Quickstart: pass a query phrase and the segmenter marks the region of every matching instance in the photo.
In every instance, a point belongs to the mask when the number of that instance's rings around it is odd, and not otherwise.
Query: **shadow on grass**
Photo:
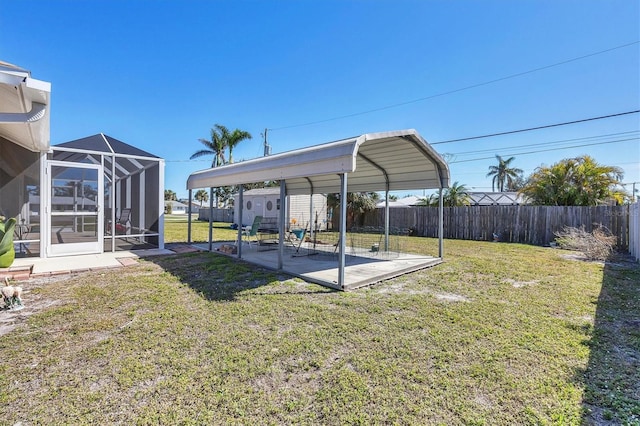
[[[146,260],[158,265],[166,272],[176,277],[183,283],[195,290],[208,300],[217,301],[231,301],[236,299],[239,294],[244,293],[255,295],[293,294],[313,294],[332,293],[334,290],[312,284],[297,285],[290,276],[285,274],[263,268],[237,259],[214,253],[201,252],[152,257]]]
[[[617,255],[605,264],[601,291],[597,300],[596,315],[590,341],[590,356],[586,370],[581,373],[579,379],[583,384],[585,391],[583,399],[583,424],[608,425],[640,425],[640,265],[628,257]]]

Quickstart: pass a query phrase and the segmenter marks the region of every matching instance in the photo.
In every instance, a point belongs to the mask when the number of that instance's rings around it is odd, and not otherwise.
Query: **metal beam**
[[[439,226],[438,230],[439,242],[439,256],[442,260],[444,254],[443,239],[444,232],[443,231],[443,190],[441,187],[439,190]]]
[[[338,271],[338,286],[343,290],[345,286],[345,267],[346,233],[347,191],[347,174],[344,173],[340,175],[341,190],[340,188],[340,219],[339,242],[338,240],[339,248]]]
[[[209,213],[209,220],[208,245],[208,249],[211,253],[212,249],[213,227],[212,228],[213,218],[213,199],[214,191],[213,187],[210,187]]]
[[[237,208],[239,220],[238,221],[237,245],[237,254],[239,259],[243,258],[242,257],[242,238],[243,228],[242,224],[243,208],[244,203],[243,198],[243,185],[239,185],[238,204]]]
[[[192,234],[192,223],[191,219],[192,209],[192,189],[188,189],[188,204],[189,202],[188,209],[188,231],[187,240],[188,244],[191,244]]]
[[[278,226],[279,230],[278,257],[278,270],[281,270],[283,268],[284,248],[284,234],[285,230],[286,210],[286,183],[284,179],[280,181],[280,203],[279,222]]]

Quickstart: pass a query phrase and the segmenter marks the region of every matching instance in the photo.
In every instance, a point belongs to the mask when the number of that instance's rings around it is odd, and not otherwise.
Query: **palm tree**
[[[624,175],[622,169],[616,166],[608,166],[597,163],[592,157],[586,155],[580,157],[565,159],[549,167],[540,167],[534,172],[521,192],[535,203],[540,205],[587,206],[594,206],[605,202],[610,199],[614,199],[618,202],[624,201],[618,186]]]
[[[439,198],[437,194],[431,194],[427,197],[421,197],[417,203],[416,204],[416,205],[421,206],[438,206],[439,204]]]
[[[521,169],[509,167],[511,163],[516,157],[511,157],[505,161],[501,156],[497,155],[495,156],[498,161],[498,166],[489,166],[489,173],[487,173],[486,177],[493,176],[492,185],[492,189],[494,192],[497,185],[499,192],[503,192],[505,187],[505,181],[508,189],[516,183],[517,179],[523,172]]]
[[[468,205],[470,197],[468,193],[468,188],[463,184],[459,184],[457,181],[452,184],[452,186],[444,191],[443,198],[443,204],[450,207]]]
[[[375,192],[349,192],[347,195],[347,229],[350,229],[359,218],[360,225],[364,219],[364,215],[366,212],[376,209],[376,204],[380,198],[379,194]],[[327,204],[329,209],[332,209],[336,218],[340,205],[340,194],[327,194]]]
[[[211,139],[209,140],[200,138],[199,140],[206,148],[198,151],[191,155],[190,159],[195,159],[203,156],[214,155],[212,162],[211,167],[217,167],[225,164],[224,152],[227,146],[228,137],[226,136],[229,134],[228,129],[224,126],[216,123],[211,130]]]
[[[203,202],[207,202],[209,198],[208,195],[207,191],[203,189],[199,189],[195,194],[195,196],[194,198],[198,201],[200,201],[200,207],[202,207],[203,203]]]
[[[460,184],[456,180],[449,189],[448,188],[443,191],[443,206],[451,207],[468,205],[469,203],[470,197],[468,193],[468,189],[464,184]],[[428,197],[423,198],[415,205],[426,206],[439,206],[439,198],[437,194],[432,194]]]
[[[252,135],[249,132],[238,129],[235,129],[233,132],[226,134],[227,140],[226,140],[229,151],[229,163],[233,163],[233,159],[232,152],[235,147],[242,141],[245,140],[252,139]]]

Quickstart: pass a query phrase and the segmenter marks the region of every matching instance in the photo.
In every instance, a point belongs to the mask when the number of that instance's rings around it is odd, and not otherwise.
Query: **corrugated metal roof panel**
[[[187,182],[187,189],[224,186],[272,180],[286,180],[288,194],[308,194],[312,185],[314,193],[333,193],[341,191],[339,174],[348,173],[348,191],[378,191],[385,190],[387,181],[391,190],[423,189],[448,187],[450,178],[447,164],[433,148],[413,129],[390,132],[368,134],[325,144],[200,171],[190,175]]]

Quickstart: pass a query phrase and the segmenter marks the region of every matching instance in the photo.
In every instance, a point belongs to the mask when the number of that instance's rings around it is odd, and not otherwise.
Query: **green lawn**
[[[165,243],[179,242],[183,242],[187,241],[187,217],[184,215],[168,215],[165,220]],[[214,222],[213,227],[213,241],[231,241],[237,239],[237,230],[232,230],[229,223],[218,222]],[[204,242],[208,241],[208,230],[209,223],[204,221],[192,220],[192,242]],[[192,218],[198,218],[195,214]]]
[[[514,244],[460,241],[445,241],[446,263],[351,293],[337,292],[214,254],[200,253],[153,258],[131,267],[104,272],[88,273],[43,285],[27,283],[26,303],[47,306],[0,339],[0,405],[2,424],[337,424],[503,425],[524,424],[640,424],[640,268],[627,262],[603,265],[567,259],[569,252]],[[405,246],[413,251],[431,251],[438,245],[434,240],[408,237]],[[167,228],[167,241],[185,241],[178,237],[180,222]]]

